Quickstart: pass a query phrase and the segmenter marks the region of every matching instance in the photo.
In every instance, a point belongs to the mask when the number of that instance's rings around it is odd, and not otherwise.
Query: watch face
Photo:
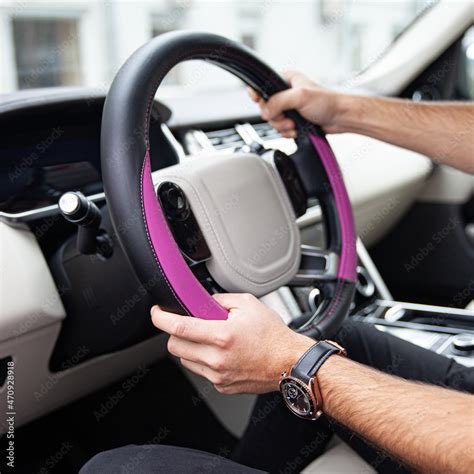
[[[313,418],[315,415],[315,402],[307,386],[297,379],[290,377],[281,380],[280,387],[285,403],[292,412],[301,417],[306,418]]]

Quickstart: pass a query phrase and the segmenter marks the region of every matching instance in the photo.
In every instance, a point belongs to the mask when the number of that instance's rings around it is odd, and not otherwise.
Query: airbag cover
[[[155,185],[168,181],[174,182],[183,189],[212,255],[206,264],[211,275],[222,288],[229,292],[249,292],[257,296],[266,294],[289,282],[296,273],[300,262],[300,236],[291,204],[277,171],[273,166],[257,155],[248,153],[234,153],[190,157],[178,165],[152,173]]]

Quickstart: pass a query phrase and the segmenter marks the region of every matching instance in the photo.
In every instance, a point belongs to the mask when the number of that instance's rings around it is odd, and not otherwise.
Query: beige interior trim
[[[60,321],[54,324],[25,334],[19,337],[0,343],[0,357],[12,356],[14,361],[15,385],[15,427],[17,428],[37,418],[103,387],[123,377],[136,375],[138,381],[147,367],[164,356],[166,352],[166,336],[162,334],[127,349],[95,358],[78,365],[71,369],[56,373],[51,373],[48,366],[50,357],[60,330]],[[0,389],[0,406],[6,407],[6,385]],[[87,354],[87,347],[84,347],[73,356],[79,360]],[[0,423],[0,435],[6,431],[7,427],[4,419]],[[112,403],[110,410],[115,408],[116,403]],[[98,414],[102,408],[100,404],[97,408]],[[103,400],[106,406],[108,400]]]
[[[435,168],[434,172],[425,185],[418,199],[423,202],[432,203],[461,204],[467,202],[474,193],[474,176],[456,169],[444,165],[440,165]]]
[[[316,459],[303,470],[301,474],[342,474],[347,473],[370,474],[378,472],[357,454],[353,449],[336,436],[332,447]]]
[[[28,229],[12,227],[0,221],[0,341],[15,337],[33,330],[56,323],[64,318],[66,314],[58,292],[42,252],[34,235]]]
[[[355,134],[340,134],[327,136],[332,147],[342,171],[353,209],[358,233],[365,245],[369,247],[386,235],[415,201],[431,173],[433,166],[430,160],[426,157],[417,153],[371,138]],[[298,219],[298,225],[303,229],[323,220],[319,207],[308,210],[305,215]]]
[[[474,21],[474,3],[470,0],[440,0],[438,4],[431,7],[422,18],[410,27],[391,47],[388,52],[384,55],[365,72],[351,80],[345,85],[349,88],[365,88],[382,95],[394,95],[400,92],[430,64],[442,54]]]

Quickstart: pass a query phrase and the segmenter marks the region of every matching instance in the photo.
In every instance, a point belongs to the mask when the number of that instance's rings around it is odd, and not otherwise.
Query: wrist
[[[301,334],[292,332],[292,337],[282,352],[280,350],[280,357],[278,357],[278,361],[275,368],[274,389],[278,390],[280,380],[283,372],[289,372],[291,368],[301,357],[308,349],[316,343],[316,341]]]
[[[288,371],[301,357],[305,352],[317,342],[313,339],[308,337],[301,334],[295,333],[296,338],[292,345],[289,357],[288,364],[283,368]]]
[[[360,98],[352,95],[341,93],[336,93],[334,101],[335,103],[333,125],[331,132],[334,133],[343,133],[352,131],[352,124],[358,121],[357,116],[359,114],[360,106],[358,102]]]

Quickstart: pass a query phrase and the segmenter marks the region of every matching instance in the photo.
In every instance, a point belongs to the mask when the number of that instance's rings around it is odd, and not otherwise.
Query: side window
[[[402,97],[411,98],[415,101],[428,100],[434,101],[439,100],[474,100],[474,26],[470,26],[462,36],[458,39],[415,79],[405,90],[401,95]]]
[[[180,28],[182,19],[183,13],[177,10],[171,8],[159,14],[153,15],[151,24],[152,24],[151,34],[153,38]],[[181,82],[181,67],[178,65],[169,72],[164,79],[163,84],[167,86],[178,86]]]
[[[474,26],[471,26],[467,31],[461,40],[459,61],[456,92],[460,99],[474,100]]]
[[[72,19],[24,18],[16,18],[11,21],[14,39],[18,89],[27,89],[37,87],[49,87],[54,86],[77,85],[81,84],[79,48],[77,21]]]

